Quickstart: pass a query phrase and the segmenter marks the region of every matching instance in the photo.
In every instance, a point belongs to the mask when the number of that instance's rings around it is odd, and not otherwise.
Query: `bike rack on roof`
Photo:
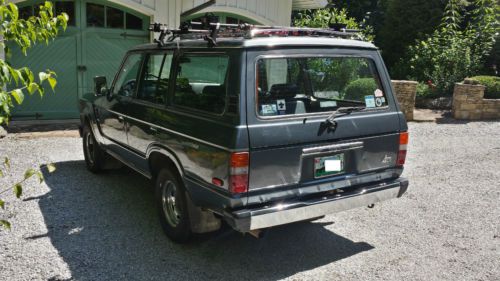
[[[150,24],[149,31],[160,33],[159,38],[154,40],[161,48],[166,42],[170,42],[177,38],[202,38],[208,42],[208,46],[211,47],[217,46],[217,37],[241,37],[245,38],[274,37],[308,36],[362,40],[358,30],[351,29],[347,29],[345,25],[341,24],[331,24],[329,29],[300,27],[270,26],[246,24],[224,24],[220,23],[218,17],[211,13],[207,13],[204,17],[202,17],[200,22],[191,21],[182,23],[178,29],[168,29],[167,25],[156,23]]]

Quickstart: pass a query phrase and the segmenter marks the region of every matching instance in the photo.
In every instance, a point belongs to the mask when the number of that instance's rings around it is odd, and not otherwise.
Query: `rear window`
[[[262,58],[257,61],[256,81],[257,85],[257,111],[260,116],[267,116],[290,115],[326,112],[335,110],[339,107],[350,106],[361,106],[369,108],[383,107],[387,105],[386,95],[381,85],[379,76],[374,63],[371,59],[362,57],[290,57],[288,58]]]

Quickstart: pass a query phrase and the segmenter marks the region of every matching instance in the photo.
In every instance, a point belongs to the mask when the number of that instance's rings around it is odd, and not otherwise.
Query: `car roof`
[[[374,49],[378,49],[373,43],[358,40],[322,37],[299,36],[292,37],[263,37],[247,39],[245,38],[217,38],[217,46],[211,48],[269,48],[278,46],[281,47],[328,47],[351,48]],[[206,41],[202,39],[178,39],[172,42],[167,42],[162,48],[156,43],[150,43],[137,46],[132,50],[151,50],[167,48],[166,49],[181,47],[184,48],[209,48]]]

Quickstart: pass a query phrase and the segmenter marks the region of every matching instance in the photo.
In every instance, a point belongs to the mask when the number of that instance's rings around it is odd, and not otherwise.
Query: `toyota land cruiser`
[[[119,70],[109,87],[105,77],[95,77],[95,92],[84,97],[80,101],[83,147],[87,169],[96,173],[115,166],[118,161],[155,182],[155,198],[161,225],[167,236],[178,242],[186,242],[192,234],[217,230],[223,220],[239,232],[256,234],[263,229],[279,225],[306,220],[403,196],[407,189],[409,181],[400,177],[405,161],[408,138],[406,122],[396,100],[387,71],[376,46],[356,39],[356,35],[344,30],[267,27],[202,23],[195,31],[191,25],[174,31],[155,24],[152,29],[161,33],[157,42],[136,47],[127,53]]]

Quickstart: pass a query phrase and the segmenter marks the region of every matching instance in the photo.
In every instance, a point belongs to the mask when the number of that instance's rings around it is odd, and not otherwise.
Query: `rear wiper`
[[[338,123],[334,120],[338,117],[342,116],[347,115],[353,112],[360,111],[366,108],[367,107],[360,106],[356,107],[340,107],[329,116],[325,121],[325,123],[329,125],[330,129],[335,130]]]

